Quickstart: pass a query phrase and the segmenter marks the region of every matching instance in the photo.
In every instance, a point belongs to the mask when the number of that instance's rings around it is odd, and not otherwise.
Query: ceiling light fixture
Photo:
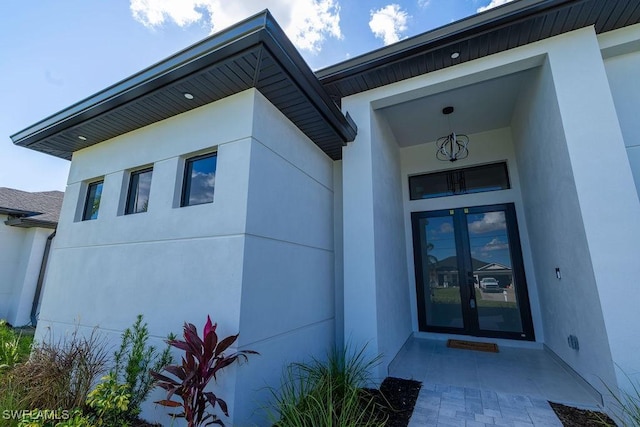
[[[85,136],[79,135],[78,138],[79,139],[83,141],[86,141],[87,139]]]
[[[466,158],[469,154],[467,146],[469,142],[468,135],[458,134],[452,131],[449,135],[440,138],[436,141],[437,149],[436,156],[438,160],[453,162],[457,160]],[[451,130],[451,126],[449,116],[455,109],[451,106],[443,108],[442,113],[447,116],[448,125]]]
[[[460,54],[459,52],[455,51],[456,52],[452,52],[450,56],[452,58],[450,59],[455,59],[459,58]]]
[[[194,95],[190,93],[186,92],[184,93],[183,94],[183,95],[186,99],[191,100],[195,99],[194,98]]]

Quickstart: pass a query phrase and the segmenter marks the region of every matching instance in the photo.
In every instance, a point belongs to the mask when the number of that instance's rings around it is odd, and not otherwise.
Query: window
[[[424,174],[409,177],[410,199],[414,200],[490,191],[501,190],[510,188],[507,166],[505,162],[472,167],[447,171]]]
[[[190,158],[185,161],[185,172],[182,193],[181,206],[188,206],[213,202],[215,182],[215,175],[217,159],[217,155],[214,153]]]
[[[148,208],[150,190],[153,168],[150,168],[133,172],[132,171],[130,179],[125,214],[131,214],[135,213],[146,212]]]
[[[82,220],[92,220],[97,218],[98,214],[103,186],[103,181],[99,181],[88,184],[87,194]]]

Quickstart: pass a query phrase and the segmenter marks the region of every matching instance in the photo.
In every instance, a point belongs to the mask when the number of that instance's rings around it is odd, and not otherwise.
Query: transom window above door
[[[491,191],[502,190],[511,188],[506,162],[491,164],[410,176],[409,180],[410,200],[416,200]]]

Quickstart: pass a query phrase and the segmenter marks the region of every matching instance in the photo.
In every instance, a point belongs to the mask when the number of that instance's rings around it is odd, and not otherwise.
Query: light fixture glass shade
[[[457,135],[454,131],[452,133],[444,137],[439,138],[436,143],[437,147],[437,151],[436,156],[438,160],[453,162],[457,160],[466,158],[469,154],[467,146],[468,146],[469,140],[468,136],[463,134]]]

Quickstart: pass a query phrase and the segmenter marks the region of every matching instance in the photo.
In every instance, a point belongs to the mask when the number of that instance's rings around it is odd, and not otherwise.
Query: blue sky
[[[80,100],[206,37],[212,33],[268,7],[312,68],[318,69],[469,16],[488,7],[498,6],[510,0],[408,0],[404,1],[294,0],[235,0],[231,2],[219,0],[43,0],[34,3],[21,0],[1,0],[0,5],[0,86],[0,187],[11,187],[29,191],[64,190],[70,162],[12,145],[11,135]]]

